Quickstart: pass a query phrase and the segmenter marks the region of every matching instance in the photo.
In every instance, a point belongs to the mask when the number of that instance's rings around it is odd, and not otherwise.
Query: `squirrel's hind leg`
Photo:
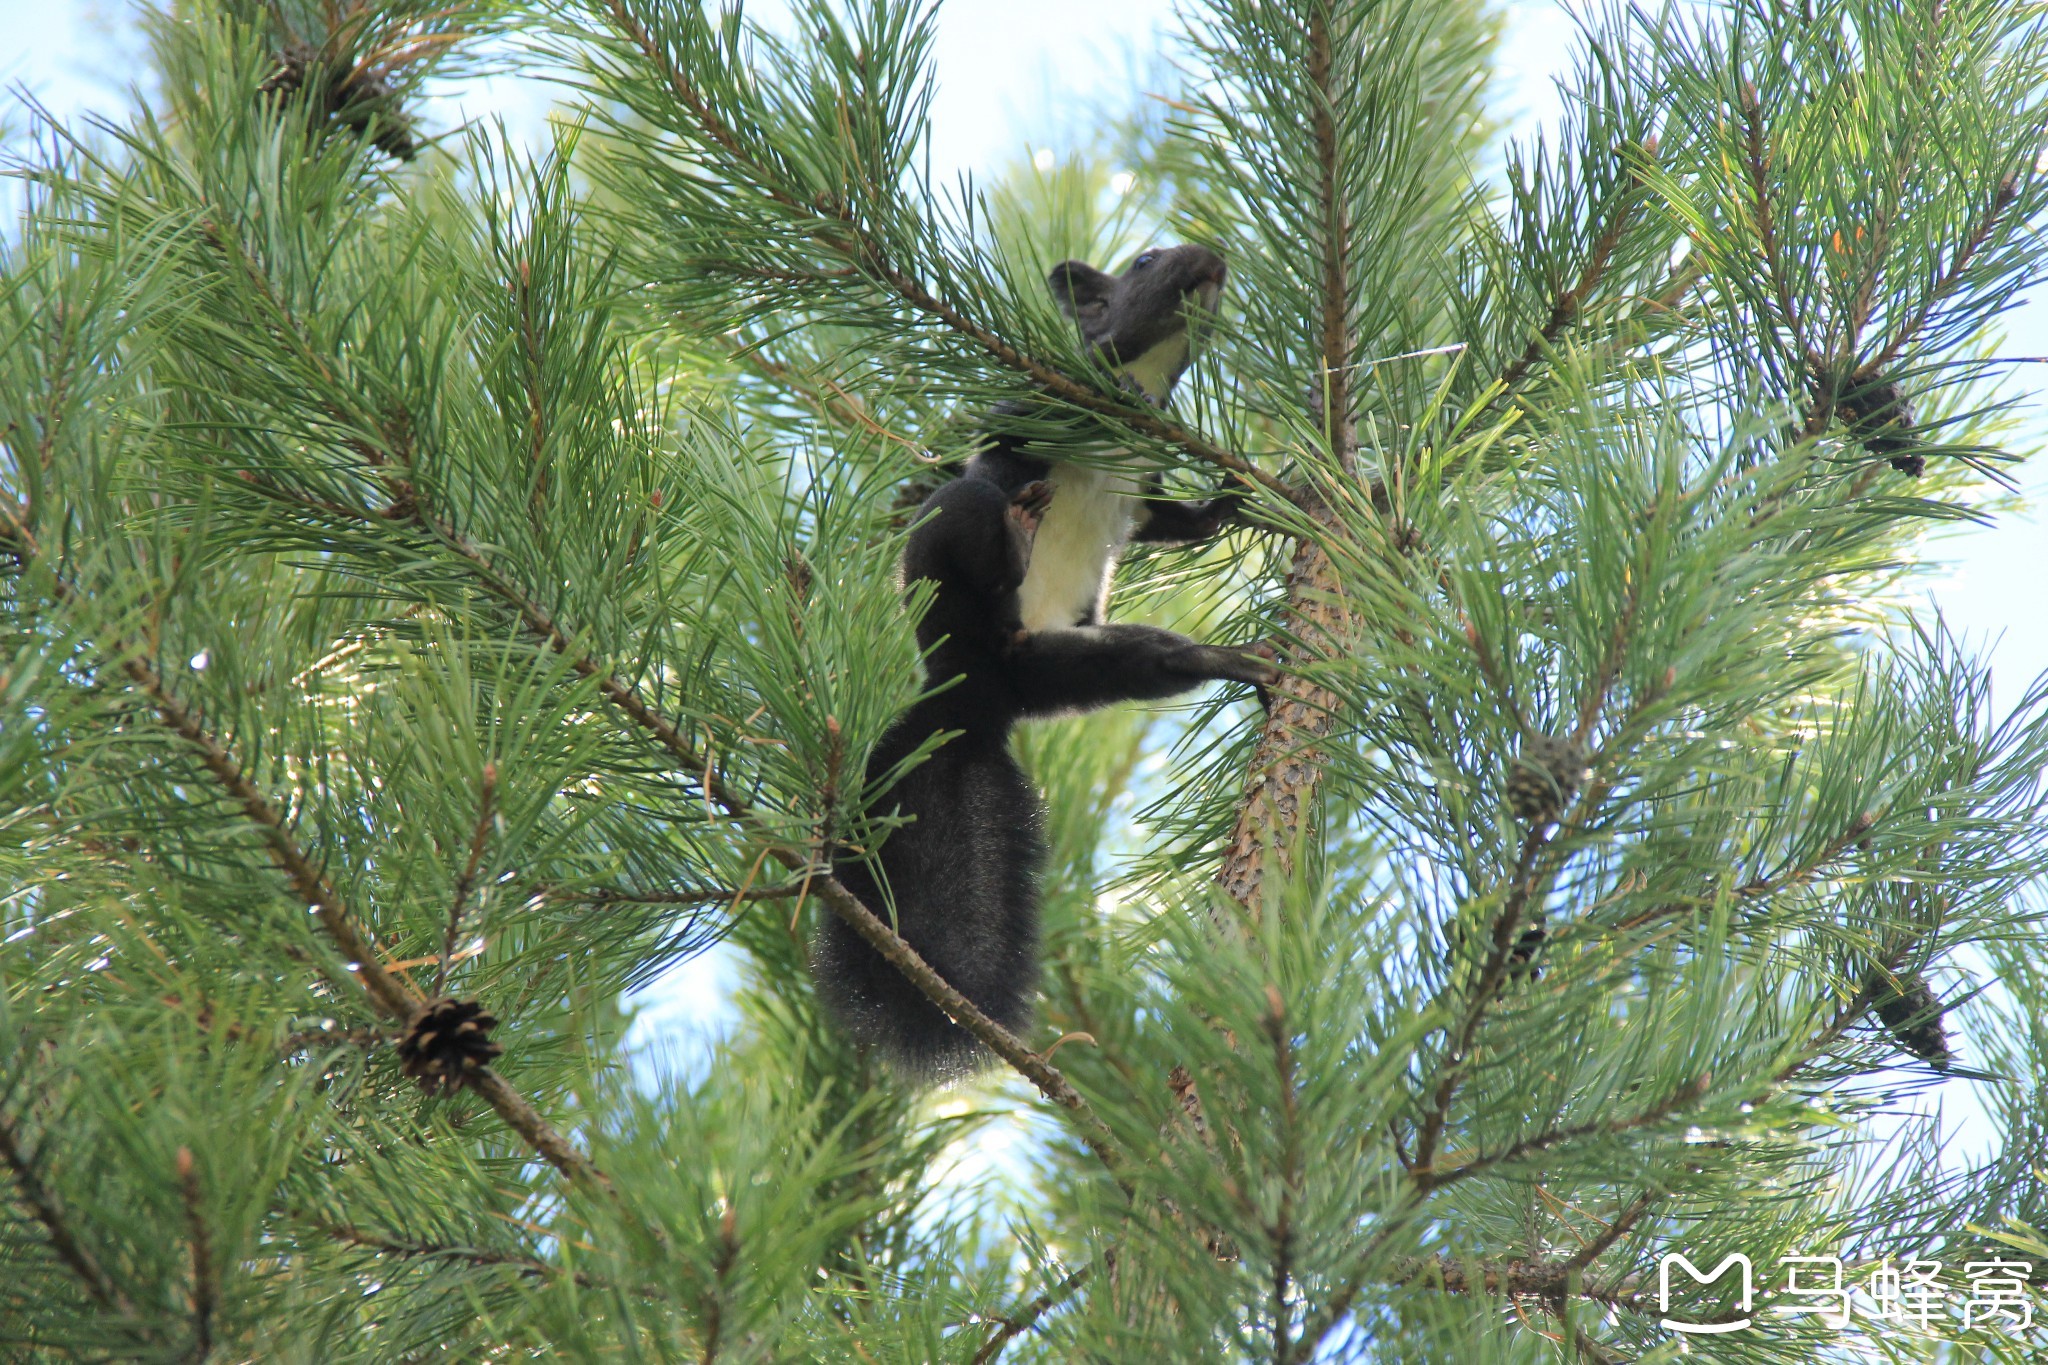
[[[992,597],[1015,589],[1025,578],[1038,528],[1051,501],[1054,489],[1045,481],[1034,481],[1010,495],[986,480],[962,476],[937,490],[925,503],[906,547],[904,566],[906,580],[932,579],[943,587]]]

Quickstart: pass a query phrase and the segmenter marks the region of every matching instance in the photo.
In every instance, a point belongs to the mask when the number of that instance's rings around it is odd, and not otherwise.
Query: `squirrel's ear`
[[[1054,267],[1048,275],[1048,284],[1053,297],[1064,313],[1084,325],[1103,316],[1107,312],[1110,296],[1116,283],[1116,278],[1081,261],[1067,260]]]

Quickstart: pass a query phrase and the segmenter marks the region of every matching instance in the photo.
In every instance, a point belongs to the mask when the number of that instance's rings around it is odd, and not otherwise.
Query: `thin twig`
[[[1621,1134],[1664,1122],[1681,1107],[1698,1099],[1707,1089],[1706,1079],[1696,1079],[1682,1085],[1661,1103],[1637,1114],[1621,1118],[1596,1120],[1549,1131],[1517,1141],[1496,1153],[1484,1154],[1444,1171],[1417,1171],[1414,1176],[1417,1183],[1432,1192],[1492,1169],[1585,1137]]]
[[[1342,150],[1333,115],[1335,52],[1328,6],[1310,6],[1306,73],[1311,86],[1310,119],[1317,172],[1316,199],[1319,233],[1315,246],[1320,264],[1319,348],[1322,371],[1317,388],[1327,443],[1339,467],[1348,477],[1356,477],[1356,436],[1350,388],[1353,335],[1351,324],[1349,252],[1351,236],[1343,177]]]
[[[1651,554],[1648,536],[1638,536],[1636,560],[1625,569],[1624,599],[1596,672],[1594,682],[1582,702],[1573,741],[1581,747],[1586,746],[1626,662],[1628,646],[1641,600],[1643,586],[1650,573],[1646,562]],[[1654,497],[1638,518],[1639,525],[1647,526],[1656,518],[1659,499]]]
[[[746,346],[734,353],[734,358],[756,373],[794,393],[817,414],[899,445],[921,463],[939,463],[943,457],[935,456],[920,443],[896,431],[874,418],[863,401],[834,381],[817,376],[798,376],[789,366],[771,359],[755,346]]]
[[[211,1354],[213,1341],[213,1318],[217,1307],[218,1287],[211,1240],[195,1161],[189,1147],[180,1146],[176,1158],[176,1166],[186,1211],[192,1263],[192,1304],[195,1359],[202,1362]]]
[[[1267,992],[1270,1010],[1264,1022],[1272,1046],[1280,1104],[1281,1165],[1277,1209],[1273,1223],[1267,1228],[1272,1258],[1272,1303],[1275,1365],[1288,1365],[1292,1354],[1290,1302],[1294,1247],[1293,1198],[1301,1177],[1301,1156],[1294,1060],[1284,1012],[1284,1001],[1277,989],[1269,985]]]
[[[1934,308],[1946,299],[1956,286],[1973,258],[1991,236],[2006,212],[2019,196],[2018,177],[2009,176],[2001,182],[1985,215],[1960,245],[1956,253],[1938,276],[1921,306],[1875,354],[1857,368],[1858,381],[1872,379],[1896,358],[1926,323]]]
[[[1536,1299],[1557,1310],[1576,1299],[1639,1315],[1662,1318],[1655,1289],[1632,1275],[1608,1282],[1587,1282],[1583,1266],[1574,1259],[1553,1261],[1525,1260],[1469,1262],[1440,1255],[1393,1259],[1377,1273],[1358,1273],[1333,1289],[1303,1335],[1295,1358],[1301,1359],[1343,1319],[1366,1284],[1379,1283],[1458,1294],[1482,1293],[1503,1297]],[[1708,1324],[1734,1321],[1739,1314],[1729,1313],[1697,1319]]]
[[[72,1232],[56,1192],[42,1182],[33,1157],[23,1150],[15,1124],[0,1114],[0,1163],[4,1163],[12,1176],[20,1201],[43,1228],[56,1255],[80,1280],[88,1295],[96,1302],[126,1317],[134,1316],[132,1304],[104,1272],[93,1255]]]
[[[468,1086],[484,1098],[503,1121],[535,1151],[570,1179],[584,1181],[607,1191],[612,1189],[610,1180],[554,1128],[523,1095],[492,1068],[486,1067],[470,1076]]]
[[[1410,1174],[1418,1189],[1427,1190],[1437,1178],[1434,1166],[1450,1107],[1465,1071],[1481,1022],[1509,975],[1509,966],[1519,927],[1535,884],[1537,859],[1548,842],[1539,829],[1533,829],[1525,836],[1507,896],[1493,926],[1493,942],[1461,1023],[1446,1054],[1445,1065],[1418,1132],[1417,1146]]]
[[[1805,861],[1773,876],[1756,878],[1735,888],[1732,894],[1742,901],[1761,900],[1810,882],[1839,857],[1868,834],[1879,818],[1876,813],[1866,812],[1857,816],[1842,833],[1830,840]],[[1693,908],[1697,901],[1676,901],[1642,911],[1612,925],[1605,932],[1616,934],[1626,933]],[[1572,932],[1569,925],[1559,936]]]
[[[1535,730],[1523,713],[1515,695],[1484,637],[1468,618],[1461,615],[1463,632],[1471,648],[1482,675],[1493,690],[1497,701],[1515,723],[1518,733],[1527,736],[1535,734]],[[1441,576],[1447,591],[1452,587],[1448,569]]]
[[[1067,1299],[1087,1281],[1094,1268],[1092,1262],[1074,1271],[1054,1287],[1038,1295],[1028,1303],[995,1320],[999,1329],[991,1335],[971,1359],[970,1365],[988,1365],[996,1359],[1011,1340],[1032,1329],[1045,1314]]]
[[[808,893],[802,882],[763,888],[705,887],[655,891],[600,887],[583,892],[547,891],[541,893],[550,901],[558,904],[617,905],[737,905],[743,903],[792,899]]]
[[[728,1280],[739,1257],[740,1243],[737,1235],[736,1214],[733,1204],[727,1198],[721,1215],[717,1245],[712,1255],[713,1283],[707,1295],[706,1324],[703,1330],[703,1349],[700,1357],[701,1365],[713,1365],[718,1353],[723,1324],[724,1297],[728,1290]]]
[[[608,1282],[585,1272],[573,1272],[534,1258],[503,1252],[446,1244],[403,1241],[385,1234],[363,1230],[352,1225],[332,1223],[308,1214],[294,1212],[289,1215],[296,1221],[344,1245],[403,1259],[450,1260],[477,1267],[504,1267],[536,1279],[567,1277],[586,1288],[609,1288]],[[653,1289],[642,1289],[643,1293],[654,1295]]]
[[[482,771],[478,800],[478,815],[473,830],[465,865],[457,880],[452,897],[442,952],[429,996],[436,998],[441,996],[452,964],[465,910],[479,871],[496,816],[495,805],[497,770],[494,762],[486,762]]]
[[[1793,301],[1789,276],[1779,252],[1770,182],[1770,159],[1759,94],[1753,82],[1743,82],[1739,103],[1745,141],[1745,158],[1752,197],[1752,212],[1765,269],[1775,290],[1780,323],[1790,334],[1796,348],[1816,372],[1824,368],[1806,338],[1803,323]]]
[[[1582,1270],[1588,1267],[1638,1224],[1641,1220],[1664,1196],[1664,1192],[1647,1188],[1617,1214],[1598,1234],[1567,1259],[1566,1265]]]
[[[1481,1262],[1475,1266],[1441,1255],[1398,1261],[1389,1266],[1388,1282],[1462,1294],[1478,1292],[1501,1296],[1535,1298],[1555,1305],[1576,1298],[1643,1315],[1661,1316],[1663,1310],[1656,1305],[1656,1294],[1633,1275],[1605,1284],[1586,1284],[1583,1278],[1583,1268],[1568,1261],[1514,1260],[1506,1262]],[[1732,1314],[1699,1319],[1708,1324],[1735,1319]]]
[[[1640,201],[1631,194],[1614,214],[1608,226],[1593,243],[1585,265],[1572,285],[1554,300],[1550,314],[1520,356],[1497,378],[1496,383],[1502,393],[1510,393],[1555,344],[1565,331],[1578,317],[1587,299],[1605,276],[1613,254],[1625,232]]]
[[[369,934],[351,917],[333,888],[303,850],[272,803],[245,775],[230,752],[207,730],[195,712],[172,694],[159,674],[140,658],[130,658],[121,665],[131,682],[147,696],[164,724],[182,737],[264,840],[274,864],[283,872],[301,901],[313,910],[324,931],[344,957],[347,966],[384,1014],[401,1022],[409,1020],[421,1002],[412,987],[385,968]]]

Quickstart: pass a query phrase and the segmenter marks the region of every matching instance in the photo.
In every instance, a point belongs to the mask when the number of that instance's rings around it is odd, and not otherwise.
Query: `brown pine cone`
[[[428,1093],[449,1093],[468,1083],[502,1053],[502,1047],[487,1036],[498,1021],[477,1002],[445,997],[429,1001],[400,1037],[396,1045],[404,1075],[419,1082]]]

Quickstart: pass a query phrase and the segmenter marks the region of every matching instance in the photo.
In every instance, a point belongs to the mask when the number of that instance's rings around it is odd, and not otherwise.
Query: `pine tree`
[[[485,0],[192,0],[156,22],[153,102],[95,130],[48,128],[20,162],[29,202],[0,259],[0,1338],[7,1360],[1546,1361],[2035,1360],[2048,1312],[2048,971],[2040,963],[2048,683],[1995,710],[1986,667],[1903,599],[1933,527],[1998,507],[2014,435],[1992,351],[1997,316],[2041,270],[2048,26],[2000,0],[1749,0],[1590,22],[1555,136],[1497,154],[1485,83],[1495,20],[1472,0],[1219,0],[1191,8],[1172,84],[1065,169],[982,187],[938,183],[922,160],[934,15],[923,5],[803,0],[774,28],[685,0],[598,0],[540,15]],[[1043,1002],[1029,1037],[981,1019],[828,874],[828,849],[886,839],[864,756],[920,684],[895,568],[910,508],[960,458],[992,403],[1033,395],[1049,424],[1250,499],[1247,524],[1213,545],[1130,556],[1113,611],[1222,642],[1274,641],[1286,675],[1265,708],[1238,694],[1036,726],[1021,745],[1051,814]],[[1224,311],[1172,411],[1138,404],[1081,350],[1041,285],[1061,257],[1113,262],[1147,239],[1211,242],[1231,263]],[[829,915],[844,916],[988,1046],[989,1081],[920,1093],[850,1046],[817,1006],[806,944]],[[737,1027],[698,1066],[632,1057],[624,996],[719,939],[742,968]],[[571,110],[540,155],[421,115],[424,82],[473,70],[511,32]],[[1928,1095],[1981,1094],[2000,1143],[1980,1164],[1942,1152]],[[1742,1330],[1687,1338],[1746,1316],[1732,1275],[1658,1301],[1668,1253],[1755,1264],[1759,1304]],[[1941,1263],[1939,1312],[1874,1318],[1912,1261]],[[1857,1288],[1854,1321],[1785,1312],[1787,1278]],[[1965,1265],[2030,1265],[2002,1312]]]

